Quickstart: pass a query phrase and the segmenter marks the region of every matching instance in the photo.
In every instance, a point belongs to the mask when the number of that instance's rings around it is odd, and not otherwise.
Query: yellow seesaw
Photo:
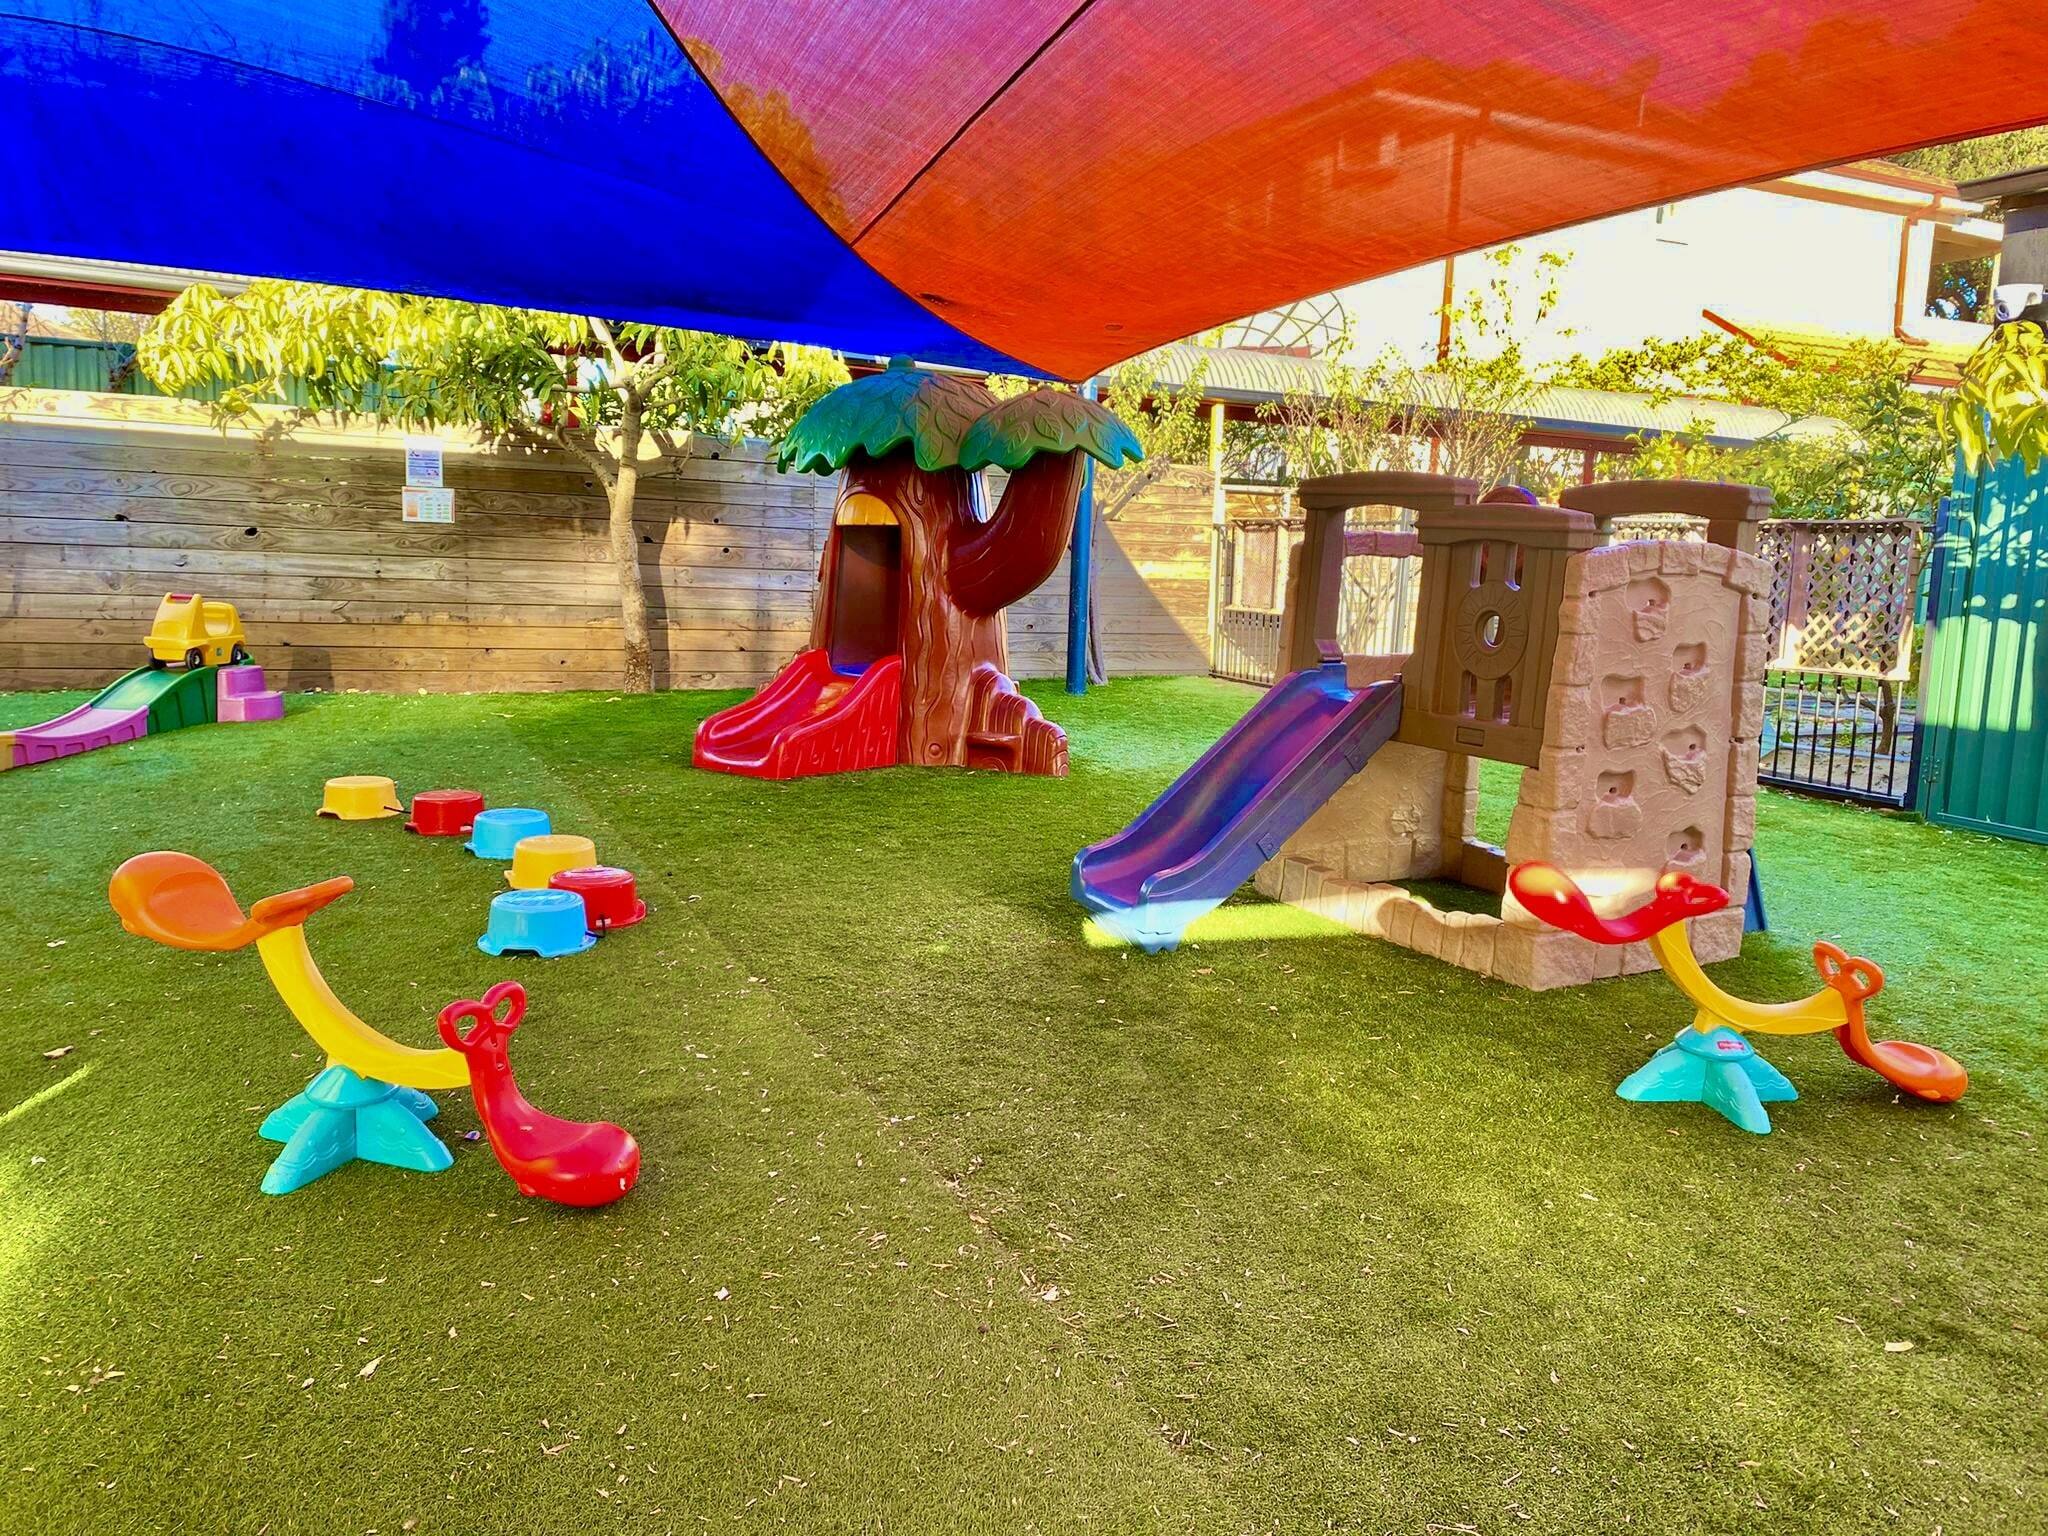
[[[194,951],[234,951],[254,943],[273,986],[293,1016],[333,1064],[344,1065],[362,1077],[422,1091],[469,1086],[471,1079],[467,1059],[452,1049],[421,1049],[402,1045],[360,1019],[332,991],[313,960],[302,926],[311,915],[353,890],[353,879],[343,876],[259,900],[245,917],[222,876],[208,864],[190,854],[167,851],[142,854],[120,866],[110,886],[110,899],[128,931],[170,947]]]
[[[1814,945],[1814,961],[1824,986],[1807,997],[1781,1003],[1759,1003],[1734,996],[1708,978],[1691,947],[1686,920],[1728,907],[1729,892],[1681,873],[1667,873],[1659,879],[1649,902],[1619,918],[1602,917],[1572,878],[1550,865],[1533,862],[1512,869],[1508,885],[1525,910],[1550,925],[1609,946],[1645,941],[1667,976],[1697,1008],[1692,1025],[1617,1088],[1619,1096],[1638,1102],[1705,1102],[1741,1128],[1762,1134],[1771,1128],[1763,1103],[1796,1099],[1796,1088],[1748,1044],[1743,1032],[1792,1035],[1832,1031],[1847,1056],[1918,1098],[1949,1103],[1966,1091],[1968,1075],[1955,1059],[1934,1048],[1907,1041],[1873,1041],[1868,1034],[1864,1003],[1884,988],[1880,967],[1823,940]]]
[[[245,916],[222,876],[204,861],[183,852],[157,851],[132,857],[113,874],[109,898],[128,931],[176,949],[225,952],[255,945],[276,992],[329,1062],[309,1086],[266,1118],[259,1134],[285,1144],[263,1179],[266,1193],[286,1194],[357,1158],[430,1173],[448,1168],[453,1157],[424,1124],[439,1112],[426,1090],[469,1087],[494,1155],[523,1193],[571,1206],[599,1206],[621,1198],[637,1180],[641,1156],[636,1139],[616,1124],[564,1120],[539,1110],[520,1093],[506,1047],[525,1010],[525,991],[515,982],[500,983],[480,1001],[459,999],[443,1009],[436,1023],[446,1048],[425,1050],[404,1046],[363,1022],[334,995],[312,958],[302,926],[310,916],[354,888],[344,876],[257,901]]]

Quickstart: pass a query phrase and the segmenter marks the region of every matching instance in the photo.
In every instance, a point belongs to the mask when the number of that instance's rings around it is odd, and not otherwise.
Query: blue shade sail
[[[645,0],[338,0],[297,6],[241,0],[146,4],[131,0],[0,0],[0,141],[16,147],[0,207],[0,248],[290,278],[588,313],[1017,372],[1031,370],[958,331],[876,274],[797,195],[707,87]]]

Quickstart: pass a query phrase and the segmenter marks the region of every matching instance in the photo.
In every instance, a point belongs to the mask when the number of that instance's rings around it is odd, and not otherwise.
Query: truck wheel
[[[251,660],[250,654],[244,646],[236,644],[231,651],[230,664],[243,664]]]
[[[185,658],[185,665],[188,670],[194,670],[204,665],[204,651],[198,648],[194,648],[187,651]]]

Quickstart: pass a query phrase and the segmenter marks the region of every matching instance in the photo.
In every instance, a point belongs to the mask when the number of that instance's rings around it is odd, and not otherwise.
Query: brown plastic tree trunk
[[[962,606],[976,613],[997,612],[1034,591],[1055,571],[1071,537],[1084,475],[1083,455],[1074,452],[1039,456],[1011,474],[996,511],[986,524],[969,523],[954,543],[947,574],[950,595]]]
[[[884,500],[896,514],[901,536],[902,596],[900,648],[904,663],[900,762],[928,766],[963,764],[973,668],[985,662],[1006,671],[1007,653],[1002,613],[972,614],[952,600],[945,576],[954,542],[979,527],[972,516],[968,473],[958,469],[921,471],[906,452],[879,462],[859,460],[847,468],[846,494],[865,491]],[[814,644],[829,644],[829,616],[821,602]]]
[[[907,450],[877,461],[857,456],[847,467],[840,501],[866,493],[890,507],[898,530],[900,601],[896,648],[903,661],[899,762],[909,766],[1007,766],[1029,772],[1065,772],[1065,738],[1016,693],[1008,678],[1004,607],[1040,586],[1060,560],[1075,517],[1081,473],[1075,455],[1036,460],[1012,476],[994,515],[985,523],[974,518],[971,474],[958,468],[922,471]],[[835,523],[823,558],[811,646],[831,650],[841,617],[835,613],[844,530]],[[986,732],[978,750],[969,736]]]

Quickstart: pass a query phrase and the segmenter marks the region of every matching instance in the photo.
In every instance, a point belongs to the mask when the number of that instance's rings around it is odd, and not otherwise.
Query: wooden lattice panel
[[[1758,554],[1772,566],[1771,612],[1772,666],[1779,669],[1895,679],[1904,677],[1910,663],[1909,642],[1925,528],[1914,520],[1784,520],[1765,522],[1759,529]]]

